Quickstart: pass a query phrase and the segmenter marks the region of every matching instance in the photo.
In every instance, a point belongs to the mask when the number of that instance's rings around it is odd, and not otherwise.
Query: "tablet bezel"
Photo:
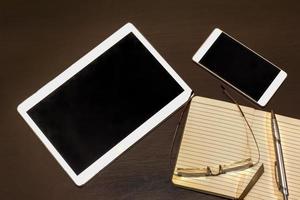
[[[197,51],[192,58],[193,61],[198,65],[202,67],[215,76],[233,88],[238,91],[252,101],[263,107],[265,106],[280,86],[283,82],[287,76],[286,72],[285,72],[274,64],[265,58],[246,46],[240,42],[223,31],[217,28],[216,27],[213,31]],[[207,52],[222,33],[223,33],[234,40],[240,44],[244,47],[274,66],[275,67],[279,69],[280,71],[267,88],[259,99],[258,101],[257,101],[247,94],[223,78],[212,71],[207,67],[201,64],[200,61]]]
[[[74,181],[76,185],[80,186],[84,184],[110,163],[116,158],[144,136],[152,129],[174,112],[188,100],[192,91],[189,87],[151,45],[131,23],[128,23],[122,27],[101,43],[85,55],[48,83],[20,104],[17,109],[20,114],[28,124],[42,142],[70,177]],[[81,173],[77,175],[67,163],[62,156],[51,143],[31,118],[26,112],[42,100],[81,70],[98,57],[130,33],[133,33],[149,51],[168,72],[183,89],[183,92],[170,102],[154,115],[146,121],[102,156],[99,158]]]

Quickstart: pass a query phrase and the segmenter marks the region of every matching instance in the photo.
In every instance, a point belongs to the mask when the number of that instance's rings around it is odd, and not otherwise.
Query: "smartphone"
[[[221,30],[217,28],[213,30],[213,31],[191,59],[199,65],[250,99],[261,106],[265,106],[287,76],[285,72],[261,56]]]

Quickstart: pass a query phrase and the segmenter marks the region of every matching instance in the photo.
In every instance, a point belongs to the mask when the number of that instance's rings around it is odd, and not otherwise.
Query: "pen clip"
[[[279,128],[278,127],[277,120],[275,114],[273,110],[271,110],[271,118],[272,128],[273,136],[273,140],[278,142],[281,143],[281,141],[278,131],[275,127]]]

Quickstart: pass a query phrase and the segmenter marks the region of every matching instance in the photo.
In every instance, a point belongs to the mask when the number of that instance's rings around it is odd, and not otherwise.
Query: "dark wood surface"
[[[1,107],[0,128],[0,199],[29,199],[33,200],[48,199],[84,199],[88,200],[103,199],[222,199],[216,197],[174,187],[170,181],[171,172],[168,166],[168,154],[175,126],[181,112],[177,112],[95,177],[83,187],[77,187],[58,164],[15,110],[18,104],[86,53],[127,22],[132,22],[198,95],[225,100],[219,86],[221,82],[194,64],[191,59],[196,50],[215,27],[221,28],[273,62],[288,73],[288,78],[264,110],[274,109],[277,113],[300,118],[300,54],[299,1],[236,1],[230,0],[186,1],[116,1],[112,0],[102,1],[72,1],[68,2],[54,1],[12,1],[0,1],[0,103]],[[234,96],[244,105],[256,106],[234,92]]]

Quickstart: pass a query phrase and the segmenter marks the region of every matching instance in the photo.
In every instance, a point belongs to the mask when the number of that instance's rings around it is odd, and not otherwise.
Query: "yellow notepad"
[[[249,149],[247,146],[251,145],[250,152],[255,158],[255,144],[250,141],[251,136],[244,134],[247,130],[244,122],[235,104],[197,96],[192,99],[176,163],[174,174],[172,180],[175,185],[191,189],[227,197],[239,196],[245,186],[250,180],[247,178],[252,169],[248,169],[237,173],[231,172],[215,177],[186,178],[175,175],[177,168],[196,167],[226,163],[237,160],[243,159],[249,155]],[[252,129],[256,137],[260,149],[261,161],[264,165],[264,173],[246,196],[245,199],[258,199],[267,200],[282,199],[282,195],[278,190],[275,178],[275,166],[274,168],[275,156],[271,125],[271,117],[270,113],[254,109],[249,107],[241,106]],[[280,130],[286,171],[290,196],[290,200],[300,200],[300,120],[278,115],[276,115]]]

